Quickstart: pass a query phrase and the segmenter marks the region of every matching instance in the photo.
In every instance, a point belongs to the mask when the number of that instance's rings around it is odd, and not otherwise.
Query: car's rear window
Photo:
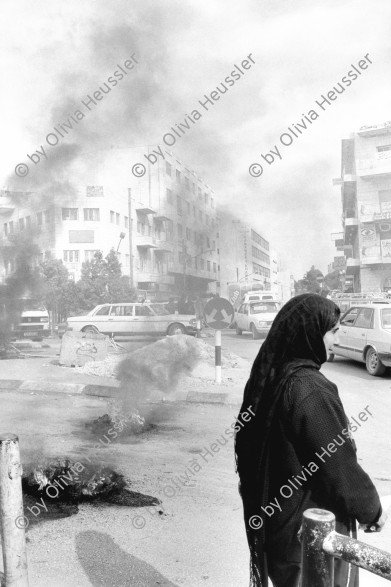
[[[257,303],[254,303],[250,305],[250,314],[266,313],[271,312],[276,312],[278,311],[278,307],[276,302],[261,302]]]
[[[381,311],[382,324],[383,328],[391,329],[391,308],[383,309]]]

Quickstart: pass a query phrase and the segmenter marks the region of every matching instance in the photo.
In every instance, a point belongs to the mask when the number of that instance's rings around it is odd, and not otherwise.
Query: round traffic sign
[[[206,322],[208,326],[216,330],[219,330],[227,328],[231,325],[234,317],[234,309],[231,303],[227,299],[218,297],[208,301],[204,309]]]

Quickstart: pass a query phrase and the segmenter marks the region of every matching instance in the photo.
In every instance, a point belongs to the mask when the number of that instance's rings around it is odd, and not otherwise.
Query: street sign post
[[[229,327],[233,321],[234,315],[234,309],[231,303],[227,299],[218,297],[208,301],[204,308],[206,324],[215,330],[215,379],[216,383],[221,383],[221,330]]]

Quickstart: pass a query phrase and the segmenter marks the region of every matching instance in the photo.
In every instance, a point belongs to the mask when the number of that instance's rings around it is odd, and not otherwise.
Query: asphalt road
[[[248,557],[233,457],[233,442],[230,437],[216,454],[207,454],[206,449],[219,438],[223,441],[225,434],[237,414],[238,407],[204,404],[184,404],[162,406],[154,429],[138,437],[123,436],[102,447],[98,455],[92,450],[96,440],[86,432],[85,423],[107,411],[106,400],[86,397],[26,395],[2,392],[1,428],[20,431],[23,463],[27,464],[43,457],[66,454],[79,461],[85,457],[109,464],[128,477],[133,489],[162,499],[162,514],[155,509],[83,505],[78,516],[39,524],[28,531],[28,548],[31,583],[35,587],[99,586],[116,587],[129,586],[244,587],[248,585]],[[391,411],[391,373],[380,379],[368,375],[364,365],[339,358],[321,367],[326,376],[336,383],[349,418],[356,418],[367,406],[372,415],[354,434],[358,449],[359,461],[374,481],[381,495],[391,495],[391,454],[389,450],[389,426]],[[262,341],[253,341],[250,335],[237,336],[234,331],[226,330],[222,338],[223,348],[251,361],[255,358]],[[360,534],[360,540],[390,551],[391,522],[381,534]],[[365,587],[382,587],[387,581],[362,572],[360,586]],[[124,341],[124,345],[141,346],[153,340],[145,338]],[[201,468],[192,476],[189,469],[195,458]],[[213,336],[203,339],[213,345]]]

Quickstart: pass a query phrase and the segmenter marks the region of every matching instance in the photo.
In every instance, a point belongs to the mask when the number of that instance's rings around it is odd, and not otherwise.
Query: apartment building
[[[249,284],[254,289],[261,289],[270,290],[272,282],[272,269],[270,245],[258,228],[242,221],[225,211],[219,210],[220,226],[220,263],[221,267],[220,276],[222,297],[229,297],[229,285],[235,283]]]
[[[362,127],[348,138],[342,140],[341,177],[333,181],[335,185],[341,185],[342,215],[343,233],[334,240],[338,250],[343,251],[346,257],[346,276],[345,287],[354,292],[378,292],[391,290],[391,121],[375,125]]]
[[[128,275],[132,286],[151,295],[185,294],[190,295],[206,292],[219,293],[219,233],[214,192],[198,175],[168,151],[155,165],[146,165],[146,174],[136,178],[130,171],[135,159],[142,159],[143,153],[120,149],[107,154],[104,165],[88,177],[95,184],[82,187],[73,186],[69,193],[57,198],[55,192],[50,202],[34,194],[22,198],[5,190],[0,194],[1,236],[1,248],[0,275],[3,279],[13,271],[12,244],[17,234],[30,232],[41,251],[41,259],[57,258],[63,261],[73,279],[79,280],[83,261],[91,260],[98,249],[106,255],[113,247],[118,253],[124,275]]]

